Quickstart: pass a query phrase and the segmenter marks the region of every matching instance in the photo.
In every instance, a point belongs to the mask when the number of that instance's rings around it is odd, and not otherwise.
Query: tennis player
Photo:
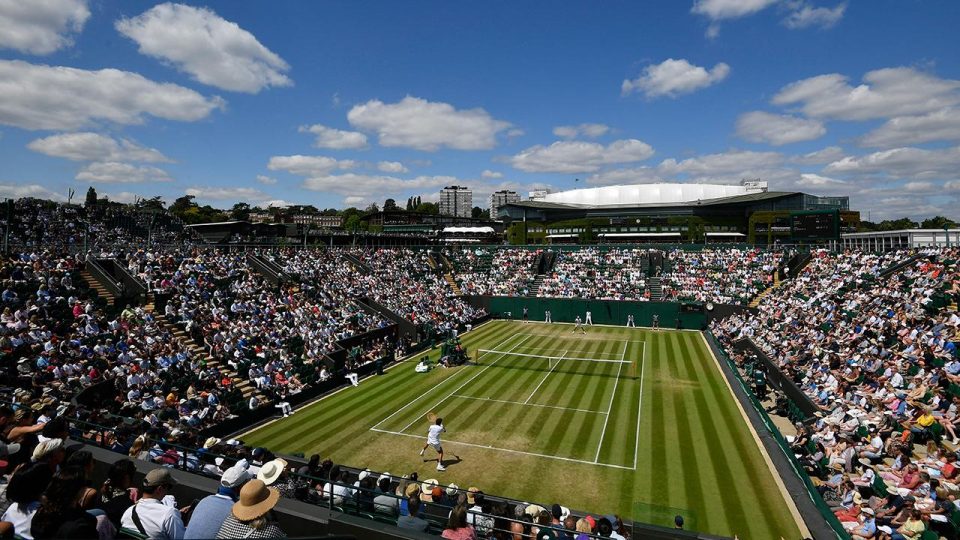
[[[575,319],[575,326],[573,330],[574,334],[578,330],[585,334],[586,332],[584,325],[583,325],[581,317],[578,314]]]
[[[444,454],[440,439],[440,434],[446,431],[442,423],[442,418],[437,417],[435,424],[429,427],[426,442],[420,453],[422,457],[428,447],[432,447],[439,455],[437,467],[437,471],[445,471],[446,469],[443,465],[443,456]]]

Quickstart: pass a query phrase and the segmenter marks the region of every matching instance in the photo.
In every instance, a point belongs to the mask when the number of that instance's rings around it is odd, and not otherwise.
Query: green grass
[[[565,358],[553,366],[543,359],[489,353],[479,357],[479,364],[415,374],[416,357],[387,372],[303,408],[290,418],[275,421],[242,436],[244,442],[282,453],[318,453],[337,462],[401,475],[417,470],[421,476],[464,487],[475,485],[488,493],[544,503],[560,502],[570,508],[670,526],[676,512],[686,516],[688,528],[710,533],[759,539],[799,537],[799,530],[717,366],[699,333],[591,326],[586,336],[574,335],[570,325],[525,324],[500,321],[486,324],[463,337],[468,350],[486,349]],[[432,411],[443,417],[448,430],[444,438],[446,472],[435,472],[436,453],[419,456],[428,423],[425,415]],[[588,362],[571,358],[627,360],[629,364]],[[436,360],[437,350],[427,353]]]

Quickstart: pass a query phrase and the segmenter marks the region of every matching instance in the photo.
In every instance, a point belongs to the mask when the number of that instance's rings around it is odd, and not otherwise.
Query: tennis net
[[[563,352],[559,355],[532,354],[484,349],[476,349],[474,357],[475,364],[529,370],[556,371],[575,374],[609,376],[613,377],[622,376],[634,376],[634,364],[633,360],[583,357]]]

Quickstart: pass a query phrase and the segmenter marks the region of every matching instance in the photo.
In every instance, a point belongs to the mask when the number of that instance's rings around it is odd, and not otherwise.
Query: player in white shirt
[[[443,466],[443,450],[440,439],[440,434],[446,431],[442,423],[442,418],[437,418],[434,425],[431,425],[428,430],[427,440],[424,446],[421,450],[420,454],[422,457],[428,447],[433,447],[435,451],[439,454],[437,469],[439,471],[443,471],[447,469]]]
[[[574,333],[578,330],[585,334],[586,333],[585,328],[582,323],[581,317],[578,314],[575,319],[575,327],[573,330]]]
[[[592,312],[590,311],[586,311],[585,320],[585,324],[588,325],[593,325],[592,318]]]

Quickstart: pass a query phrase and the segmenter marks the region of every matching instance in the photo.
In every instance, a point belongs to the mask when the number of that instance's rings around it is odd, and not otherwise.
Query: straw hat
[[[277,458],[266,463],[262,466],[257,474],[257,479],[262,481],[266,485],[272,485],[278,480],[287,467],[287,462],[281,458]]]
[[[280,497],[279,491],[273,488],[268,488],[260,479],[255,479],[246,483],[240,491],[239,501],[234,504],[232,508],[232,513],[238,520],[246,522],[257,518],[265,514],[273,508],[277,503]]]

